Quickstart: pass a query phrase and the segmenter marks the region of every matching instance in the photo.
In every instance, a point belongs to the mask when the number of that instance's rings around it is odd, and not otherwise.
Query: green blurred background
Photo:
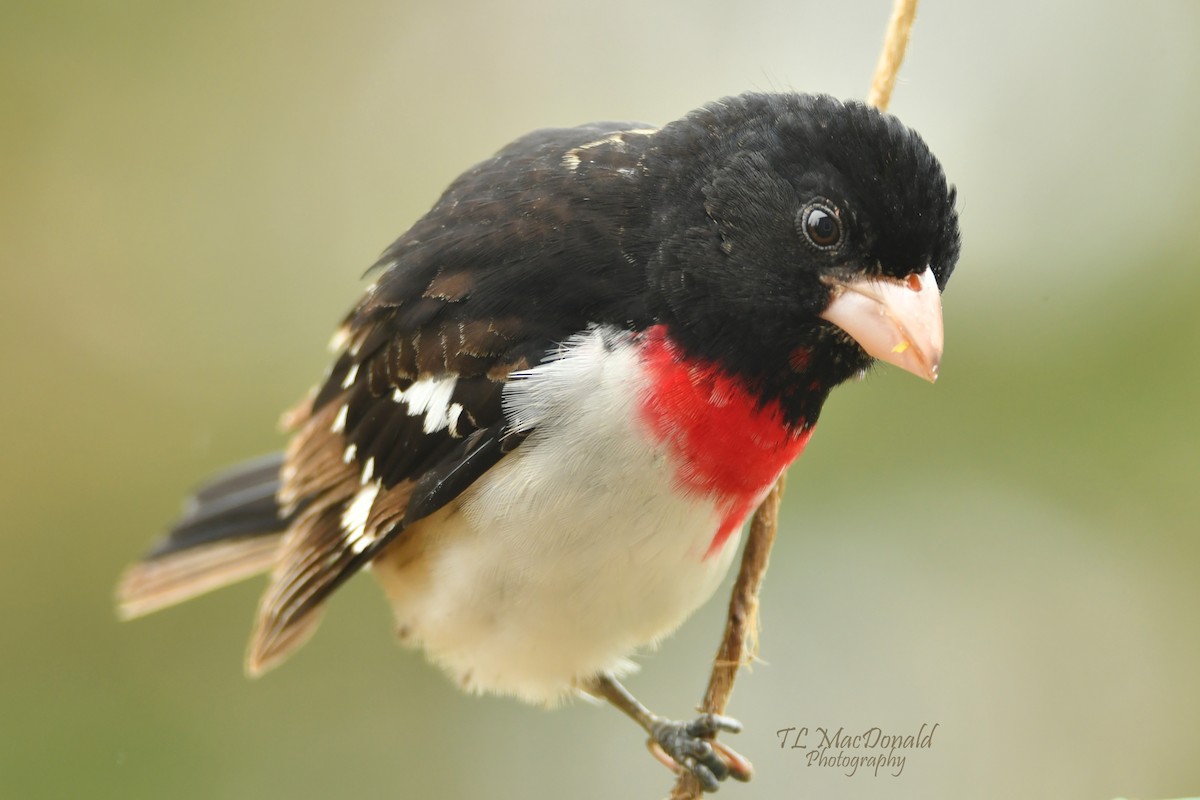
[[[358,276],[458,172],[527,129],[602,119],[669,120],[706,101],[747,90],[797,89],[863,96],[889,12],[888,3],[526,0],[517,3],[107,2],[6,2],[0,8],[0,347],[3,357],[0,568],[0,797],[156,798],[373,797],[663,797],[670,782],[626,719],[581,703],[550,713],[507,700],[466,698],[418,656],[393,644],[388,611],[370,580],[356,580],[334,601],[319,635],[281,670],[250,683],[240,669],[258,584],[242,586],[134,624],[117,624],[110,597],[117,574],[164,528],[190,487],[224,464],[279,447],[276,417],[322,374],[330,331],[364,286]],[[1200,486],[1200,191],[1200,3],[971,3],[925,0],[892,110],[924,133],[960,190],[965,252],[945,299],[948,350],[936,388],[889,369],[835,392],[809,451],[791,473],[785,520],[764,595],[762,663],[740,681],[732,709],[748,726],[734,744],[757,763],[756,781],[722,790],[731,798],[1168,797],[1200,793]],[[807,766],[799,751],[780,750],[776,731],[789,726],[912,729],[939,722],[932,748],[912,754],[900,778]],[[686,715],[700,696],[724,613],[717,599],[644,664],[630,687],[663,713]]]

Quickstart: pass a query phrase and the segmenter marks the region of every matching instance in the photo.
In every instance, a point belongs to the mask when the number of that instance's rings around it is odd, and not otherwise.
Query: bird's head
[[[685,348],[749,379],[796,417],[812,422],[828,389],[880,359],[934,381],[942,351],[941,293],[956,263],[960,245],[954,193],[937,161],[919,135],[893,117],[856,102],[843,103],[825,96],[751,94],[716,102],[661,130],[647,163],[652,173],[662,175],[658,246],[649,270],[659,313]]]

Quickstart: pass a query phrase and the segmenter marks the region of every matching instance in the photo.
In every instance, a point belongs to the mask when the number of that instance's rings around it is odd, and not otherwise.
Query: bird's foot
[[[650,726],[651,737],[648,741],[648,747],[657,758],[674,771],[687,770],[695,776],[706,793],[719,790],[720,782],[730,777],[740,781],[748,781],[752,775],[752,767],[746,759],[731,749],[712,739],[720,731],[739,733],[743,727],[737,720],[713,714],[703,714],[688,723],[659,719]]]

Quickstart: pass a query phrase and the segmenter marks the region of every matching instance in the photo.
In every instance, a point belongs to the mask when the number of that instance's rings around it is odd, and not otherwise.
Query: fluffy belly
[[[659,433],[645,406],[654,400],[656,371],[648,365],[643,339],[595,329],[568,341],[559,357],[514,380],[505,391],[505,410],[513,427],[531,432],[526,440],[459,498],[455,506],[415,526],[410,546],[385,555],[374,567],[393,604],[401,637],[422,647],[468,689],[516,695],[532,702],[553,702],[601,670],[628,670],[627,656],[671,632],[713,593],[731,563],[744,517],[785,465],[781,464],[736,499],[691,480],[677,437]]]
[[[719,524],[716,512],[653,492],[654,477],[640,472],[646,482],[624,481],[626,491],[593,491],[583,501],[576,497],[495,515],[499,478],[485,482],[456,512],[443,518],[427,555],[396,576],[391,593],[400,629],[469,689],[517,695],[532,702],[551,702],[574,689],[577,683],[603,670],[627,671],[630,653],[668,634],[712,594],[729,565],[736,543],[734,536],[719,553],[704,557]],[[522,463],[508,468],[519,472],[529,467]]]

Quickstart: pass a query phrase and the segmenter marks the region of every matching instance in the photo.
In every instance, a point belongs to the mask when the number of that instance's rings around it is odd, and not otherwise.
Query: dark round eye
[[[805,207],[801,212],[799,220],[801,229],[808,240],[816,247],[823,250],[832,249],[838,245],[842,237],[842,229],[841,222],[835,211],[827,205],[819,203],[812,203]]]

